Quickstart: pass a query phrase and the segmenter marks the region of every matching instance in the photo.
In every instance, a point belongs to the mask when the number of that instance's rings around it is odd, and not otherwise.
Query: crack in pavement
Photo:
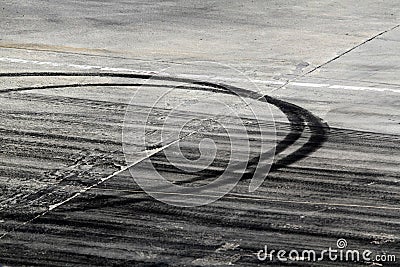
[[[398,24],[377,34],[360,43],[345,51],[331,59],[315,67],[307,72],[287,81],[282,85],[270,91],[273,92],[283,88],[289,84],[308,75],[325,66],[347,54],[354,50],[384,34],[396,29],[396,28],[400,27],[400,24]]]

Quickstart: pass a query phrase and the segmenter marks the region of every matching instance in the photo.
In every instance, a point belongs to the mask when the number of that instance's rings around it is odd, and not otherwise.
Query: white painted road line
[[[92,65],[84,65],[43,61],[30,60],[14,58],[0,57],[0,62],[15,63],[24,64],[43,65],[55,67],[67,67],[84,70],[95,70],[99,71],[120,72],[126,72],[138,74],[145,74],[150,75],[163,74],[167,75],[169,74],[157,71],[147,71],[125,68],[120,68],[108,67]],[[344,90],[365,91],[370,91],[383,92],[387,91],[396,93],[400,93],[400,89],[380,87],[348,86],[350,85],[334,85],[323,83],[290,82],[285,86],[296,87],[308,87],[317,88],[340,89]],[[199,79],[216,80],[220,81],[220,80],[236,82],[249,82],[249,81],[260,84],[277,85],[285,85],[287,82],[280,81],[262,80],[252,79],[246,80],[238,78],[212,77],[204,75],[180,74],[179,77],[186,78]]]

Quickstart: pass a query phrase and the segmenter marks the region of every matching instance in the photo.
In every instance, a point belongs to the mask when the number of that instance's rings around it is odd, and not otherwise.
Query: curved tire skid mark
[[[302,122],[306,122],[311,132],[311,135],[308,141],[302,146],[294,152],[279,160],[273,165],[273,171],[282,167],[290,165],[306,157],[320,148],[327,139],[327,134],[329,133],[330,129],[327,123],[322,121],[323,120],[317,117],[307,110],[294,104],[289,103],[266,95],[264,97],[267,102],[274,105],[278,107],[287,115],[292,127],[297,131],[291,131],[288,136],[297,132],[298,132],[297,128],[298,127],[297,123],[300,116]],[[295,139],[289,139],[288,142]],[[300,136],[295,136],[297,137],[296,141]],[[291,120],[291,117],[296,118]],[[295,143],[293,141],[291,144]],[[304,130],[304,127],[301,129]]]
[[[297,161],[306,157],[318,149],[327,140],[326,135],[329,131],[328,125],[305,109],[291,103],[274,98],[267,95],[262,95],[256,92],[233,86],[223,84],[200,81],[192,79],[163,76],[156,76],[144,74],[110,73],[92,73],[70,72],[22,72],[18,73],[0,73],[0,77],[20,77],[45,76],[90,77],[106,77],[129,78],[148,80],[150,79],[155,80],[187,83],[207,87],[202,87],[180,86],[184,89],[189,89],[210,91],[228,94],[235,94],[239,96],[266,102],[275,106],[281,110],[287,117],[290,123],[290,133],[282,140],[278,142],[275,151],[275,155],[280,153],[293,144],[300,138],[305,127],[304,122],[306,122],[312,133],[310,139],[304,145],[294,152],[279,160],[272,166],[271,170],[275,170],[282,167],[287,166]],[[3,93],[43,89],[70,88],[93,86],[146,86],[146,84],[134,83],[78,83],[74,84],[69,84],[16,88],[0,90],[0,94]],[[243,178],[248,178],[254,171],[252,167],[257,166],[260,156],[249,160],[248,167],[251,171],[246,173]],[[166,85],[153,85],[156,86],[168,86]]]

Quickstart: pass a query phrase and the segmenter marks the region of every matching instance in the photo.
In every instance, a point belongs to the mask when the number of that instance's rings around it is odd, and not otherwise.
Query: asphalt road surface
[[[3,1],[0,10],[0,139],[0,264],[4,266],[250,266],[400,266],[400,6],[398,1],[144,1],[119,1]],[[225,195],[206,205],[189,206],[207,200],[210,195],[166,193],[164,186],[154,185],[155,173],[190,193],[211,183],[224,188],[231,180],[218,181],[219,176],[238,177],[237,184]],[[316,260],[305,259],[301,253],[306,250],[316,251]],[[249,189],[259,173],[265,174],[254,192]],[[338,254],[359,250],[359,260]],[[330,248],[338,251],[335,260],[322,253]],[[144,190],[139,181],[150,181],[151,192]],[[258,257],[267,247],[269,255],[264,261]],[[285,260],[276,256],[278,250],[287,251]],[[162,202],[159,197],[175,201],[176,206]],[[364,251],[372,252],[368,260],[361,255]],[[172,138],[165,143],[164,134]]]

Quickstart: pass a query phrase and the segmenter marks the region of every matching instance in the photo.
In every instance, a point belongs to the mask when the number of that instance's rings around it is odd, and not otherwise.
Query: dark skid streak
[[[191,79],[171,77],[166,77],[138,74],[96,73],[73,73],[51,72],[34,72],[30,73],[25,72],[21,73],[1,73],[0,77],[57,76],[75,76],[108,77],[131,78],[149,80],[147,79],[166,81],[183,82],[195,85],[208,86],[209,88],[182,86],[177,86],[176,88],[210,91],[228,94],[232,94],[257,100],[271,104],[279,108],[287,117],[290,123],[291,131],[285,138],[278,143],[275,151],[275,155],[279,154],[299,139],[304,129],[304,123],[306,122],[312,133],[309,141],[296,151],[277,162],[271,169],[275,169],[286,166],[306,157],[318,149],[326,140],[326,135],[329,131],[329,126],[310,112],[298,106],[266,95],[262,95],[252,91],[224,84],[199,81]],[[24,91],[42,89],[71,88],[90,86],[130,86],[134,87],[143,86],[147,84],[132,83],[134,84],[124,83],[81,83],[79,84],[68,84],[18,88],[2,90],[1,93]],[[248,166],[250,168],[258,164],[259,157],[250,160]],[[163,87],[163,85],[150,85]],[[218,88],[218,91],[213,90]]]
[[[328,127],[326,123],[306,110],[296,105],[244,89],[226,85],[179,78],[131,74],[38,72],[34,73],[1,73],[0,77],[60,76],[115,77],[119,78],[183,82],[191,85],[180,88],[191,90],[204,90],[222,94],[231,94],[258,100],[278,107],[288,118],[289,123],[276,123],[276,127],[284,130],[275,150],[277,160],[264,184],[256,191],[259,195],[242,195],[248,188],[245,182],[239,183],[235,191],[209,206],[184,209],[170,206],[156,201],[139,189],[132,192],[132,180],[129,173],[125,173],[44,215],[27,224],[23,224],[42,212],[33,205],[52,203],[53,198],[59,201],[68,197],[58,188],[67,185],[86,186],[105,176],[99,170],[88,171],[79,167],[103,165],[114,172],[117,164],[122,164],[121,141],[108,139],[100,140],[88,137],[14,129],[3,124],[0,133],[6,152],[13,156],[30,157],[34,160],[51,157],[66,161],[82,148],[94,148],[99,155],[80,154],[72,163],[77,169],[58,170],[50,173],[24,168],[22,164],[0,167],[2,177],[16,176],[28,179],[38,179],[42,176],[56,177],[61,183],[23,199],[34,206],[28,210],[22,209],[0,210],[0,218],[6,222],[1,224],[2,230],[10,232],[0,242],[0,263],[15,266],[49,265],[60,266],[70,265],[85,266],[198,266],[196,259],[204,259],[203,266],[211,265],[215,262],[223,266],[233,261],[236,266],[257,266],[261,263],[253,255],[267,243],[272,249],[325,249],[329,246],[334,247],[337,238],[346,238],[353,248],[368,249],[372,248],[392,254],[400,249],[400,243],[397,239],[399,212],[396,208],[400,200],[398,186],[399,174],[392,171],[394,163],[386,159],[389,155],[398,151],[400,142],[399,136]],[[7,89],[0,91],[0,95],[24,100],[57,101],[65,105],[73,104],[110,111],[119,116],[107,116],[101,119],[109,120],[112,131],[119,132],[120,118],[124,112],[125,104],[58,96],[11,94],[36,89],[115,86],[130,87],[146,86],[146,83],[78,83]],[[361,159],[357,168],[347,167],[348,162],[323,153],[311,154],[322,147],[330,152],[344,151],[380,156],[381,160]],[[151,157],[154,164],[160,171],[179,175],[184,173],[164,160],[163,152]],[[50,120],[60,123],[91,123],[90,127],[99,127],[101,122],[95,122],[89,113],[85,121],[62,114]],[[190,183],[216,176],[224,170],[214,169],[198,173],[198,177],[185,180],[181,183]],[[259,157],[255,157],[250,160],[243,180],[251,179]],[[46,120],[39,109],[35,115],[24,109],[23,119]],[[241,245],[232,251],[219,249],[227,242],[236,242]],[[316,266],[343,266],[342,262],[325,261]],[[271,262],[278,265],[305,266],[300,263]],[[289,147],[297,148],[294,152],[284,155]],[[352,204],[362,204],[367,207],[360,208]],[[394,262],[384,266],[397,266]],[[38,148],[52,153],[42,153]],[[347,265],[359,266],[358,262]],[[382,210],[372,206],[383,206]],[[306,158],[305,163],[298,161]]]

